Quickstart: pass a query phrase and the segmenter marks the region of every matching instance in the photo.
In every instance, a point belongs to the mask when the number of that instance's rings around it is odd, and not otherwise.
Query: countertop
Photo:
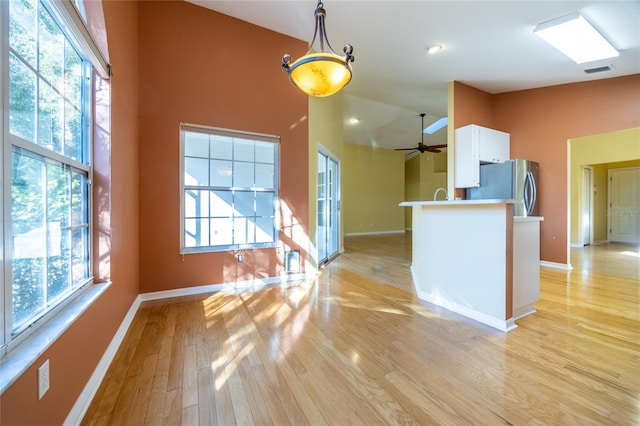
[[[401,202],[399,206],[466,206],[476,205],[499,204],[515,204],[517,200],[511,199],[484,199],[480,200],[451,200],[429,201],[409,201]]]
[[[544,220],[544,217],[538,216],[514,216],[514,222],[533,222],[537,221],[539,222]]]

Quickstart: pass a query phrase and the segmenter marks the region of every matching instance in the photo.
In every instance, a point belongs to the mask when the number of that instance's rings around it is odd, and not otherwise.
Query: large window
[[[220,251],[241,248],[271,247],[277,244],[278,160],[279,139],[274,136],[262,135],[188,125],[181,125],[182,167],[182,252]]]
[[[90,164],[90,77],[91,65],[72,37],[65,32],[49,3],[37,0],[10,0],[0,5],[9,29],[3,25],[0,39],[9,41],[3,45],[2,75],[8,75],[8,85],[3,94],[3,142],[2,161],[5,182],[11,184],[3,186],[3,215],[5,222],[3,229],[3,293],[4,331],[1,343],[7,344],[35,322],[68,300],[71,295],[91,281],[90,234],[91,169]]]

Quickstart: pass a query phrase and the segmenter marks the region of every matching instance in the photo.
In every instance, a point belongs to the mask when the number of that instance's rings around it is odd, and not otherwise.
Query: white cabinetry
[[[535,312],[534,303],[538,301],[540,297],[540,223],[543,219],[543,217],[514,217],[513,238],[513,316],[515,320]]]
[[[500,163],[509,159],[510,153],[510,135],[504,132],[476,125],[468,125],[455,130],[455,188],[462,188],[476,187],[480,186],[479,171],[480,164],[493,163]]]

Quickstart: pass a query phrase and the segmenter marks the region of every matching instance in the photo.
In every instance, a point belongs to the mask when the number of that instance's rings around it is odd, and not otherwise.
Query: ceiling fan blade
[[[424,144],[424,134],[422,130],[424,127],[424,116],[427,114],[421,113],[420,115],[422,124],[421,126],[421,141],[418,142],[418,146],[413,148],[400,148],[394,150],[409,150],[414,152],[417,151],[421,153],[427,152],[440,153],[440,148],[446,148],[447,146],[446,144],[434,145],[428,145],[430,146]]]

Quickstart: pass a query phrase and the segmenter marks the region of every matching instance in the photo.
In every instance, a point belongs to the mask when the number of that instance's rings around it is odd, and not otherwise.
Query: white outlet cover
[[[38,399],[42,399],[45,393],[49,390],[50,382],[49,360],[47,359],[38,369]]]

